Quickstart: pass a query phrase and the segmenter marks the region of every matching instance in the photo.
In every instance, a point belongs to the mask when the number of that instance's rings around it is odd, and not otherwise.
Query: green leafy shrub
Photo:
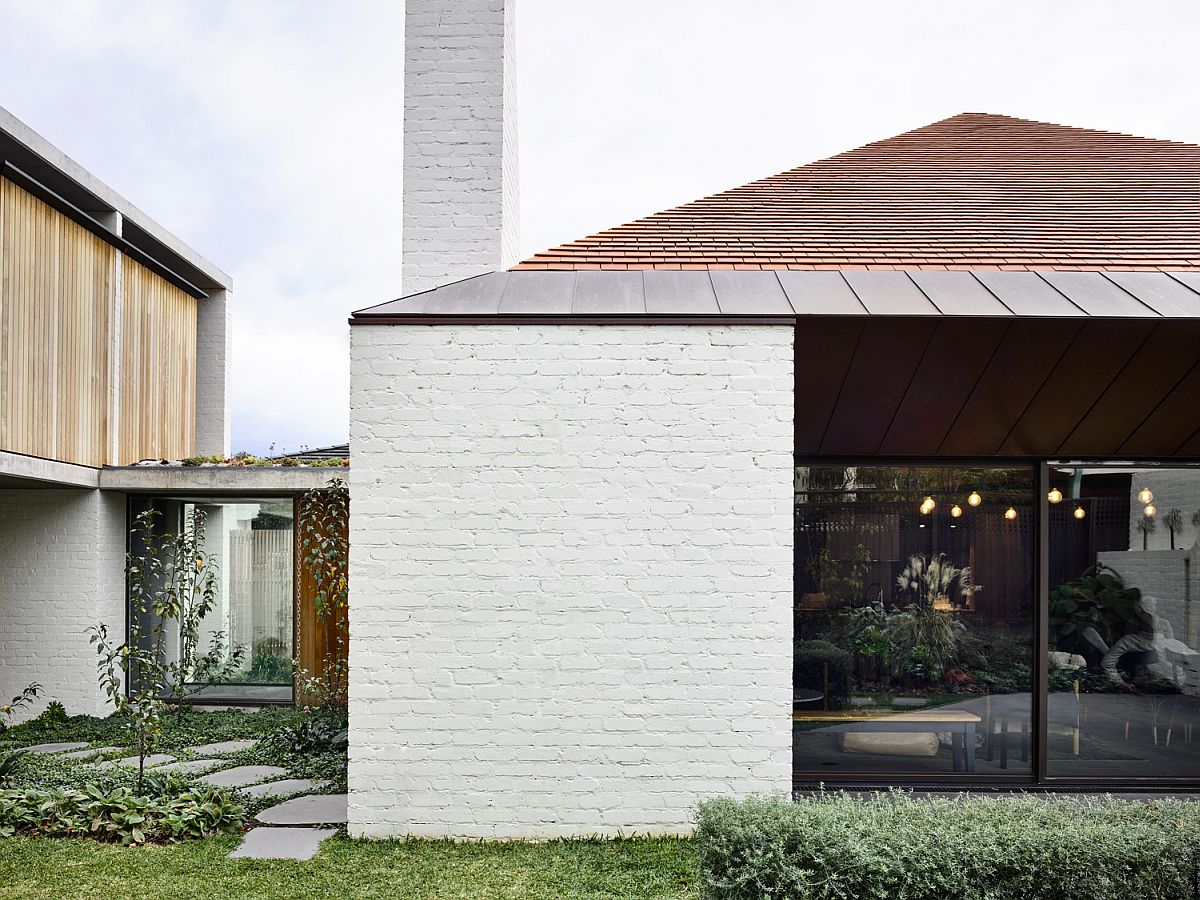
[[[795,688],[818,691],[825,690],[826,672],[828,675],[828,703],[830,709],[840,709],[849,706],[851,670],[851,655],[846,651],[825,640],[797,641],[794,645],[793,668],[793,683]]]
[[[152,796],[140,796],[126,787],[106,790],[92,783],[81,789],[29,789],[0,791],[0,837],[21,833],[61,836],[85,836],[124,843],[175,842],[241,829],[245,811],[226,789],[194,783],[185,790]]]
[[[1157,898],[1200,899],[1200,804],[1164,799],[1145,804],[1095,797],[1072,799],[949,797],[915,799],[895,793],[864,798],[832,793],[792,802],[784,799],[712,800],[700,804],[696,833],[704,897],[710,900],[760,900],[764,898],[804,898],[808,900],[1041,900]]]
[[[1140,608],[1141,592],[1136,588],[1127,588],[1119,575],[1108,566],[1098,563],[1078,578],[1059,585],[1051,591],[1049,616],[1050,624],[1050,644],[1053,649],[1081,655],[1095,664],[1103,654],[1088,637],[1094,633],[1109,647],[1126,634],[1150,631],[1152,623]]]
[[[262,746],[269,753],[274,752],[293,755],[310,755],[345,749],[348,743],[348,732],[344,723],[333,717],[320,716],[304,720],[293,726],[286,726],[274,732],[263,739]]]

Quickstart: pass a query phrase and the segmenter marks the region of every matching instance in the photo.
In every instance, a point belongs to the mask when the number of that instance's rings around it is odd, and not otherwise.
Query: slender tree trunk
[[[145,749],[146,744],[145,739],[145,728],[143,724],[139,728],[139,763],[137,785],[137,795],[143,796],[143,784],[145,761],[146,756]]]

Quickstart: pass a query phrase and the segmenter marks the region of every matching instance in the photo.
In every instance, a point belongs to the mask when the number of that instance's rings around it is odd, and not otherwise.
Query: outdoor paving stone
[[[190,749],[193,754],[200,756],[213,756],[247,750],[259,743],[255,740],[232,740],[196,746]]]
[[[859,707],[864,707],[871,706],[875,703],[872,697],[851,697],[850,700],[852,705]]]
[[[88,747],[87,742],[62,742],[58,743],[46,743],[34,745],[24,748],[26,752],[37,754],[49,754],[76,750]]]
[[[226,764],[224,760],[214,759],[203,759],[191,761],[168,763],[154,767],[156,772],[169,771],[181,773],[197,773],[209,771],[216,767]]]
[[[89,748],[61,754],[61,758],[78,759],[84,759],[101,755],[109,754],[125,750],[123,747],[98,747],[94,748]]]
[[[262,811],[256,816],[257,820],[266,824],[279,825],[309,825],[347,823],[347,794],[335,795],[312,795],[297,797]]]
[[[138,763],[138,756],[132,756],[119,759],[97,763],[97,768],[108,768],[116,766],[123,766],[137,769]],[[145,761],[145,766],[148,767],[154,766],[175,761],[175,757],[168,754],[154,754],[147,757]]]
[[[321,782],[317,782],[310,779],[286,779],[282,780],[264,783],[239,788],[240,793],[253,797],[276,797],[318,790],[323,786]]]
[[[900,698],[893,698],[892,705],[902,707],[922,707],[928,704],[928,699],[920,698],[898,697]]]
[[[312,858],[318,850],[322,841],[336,834],[336,829],[259,827],[255,827],[246,833],[242,844],[228,855],[232,858],[306,860]]]
[[[215,785],[227,787],[242,787],[255,784],[288,774],[287,769],[275,766],[261,766],[240,766],[201,776],[199,780]]]

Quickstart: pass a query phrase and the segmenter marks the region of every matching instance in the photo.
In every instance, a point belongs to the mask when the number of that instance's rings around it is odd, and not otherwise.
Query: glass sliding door
[[[981,775],[1033,777],[1032,700],[1035,592],[1035,473],[1033,467],[880,466],[813,465],[796,469],[793,709],[793,757],[797,781],[878,776],[882,779],[969,778]]]
[[[1046,770],[1050,778],[1163,779],[1200,777],[1200,623],[1200,468],[1115,466],[1049,466],[1048,527],[1048,680]]]

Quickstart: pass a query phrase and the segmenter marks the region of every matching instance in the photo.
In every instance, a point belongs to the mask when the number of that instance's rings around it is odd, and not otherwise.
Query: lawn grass
[[[231,836],[178,845],[129,848],[79,839],[13,837],[0,840],[0,898],[69,898],[207,900],[262,898],[365,900],[369,898],[402,898],[414,900],[570,900],[574,898],[629,898],[633,900],[659,900],[697,897],[698,867],[692,842],[682,839],[578,840],[543,843],[456,843],[445,841],[368,842],[336,837],[326,842],[317,857],[306,862],[231,860],[226,855],[240,840]]]

